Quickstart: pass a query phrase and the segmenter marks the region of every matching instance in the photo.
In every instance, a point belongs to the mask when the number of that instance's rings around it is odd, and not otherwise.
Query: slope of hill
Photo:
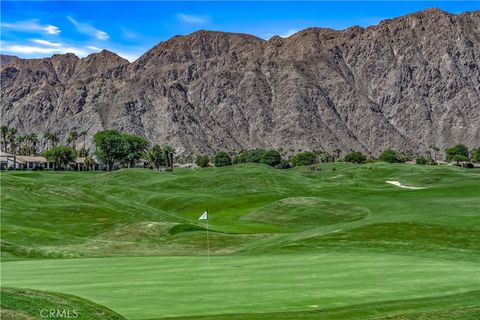
[[[27,289],[9,288],[2,287],[0,290],[1,303],[0,314],[1,319],[6,320],[26,320],[52,318],[66,318],[82,320],[125,320],[125,318],[111,310],[105,307],[75,296],[59,293]]]
[[[245,164],[219,168],[179,169],[169,174],[145,169],[128,169],[111,172],[34,172],[18,171],[1,173],[1,281],[3,286],[38,289],[76,295],[106,306],[129,319],[154,319],[164,317],[198,317],[206,319],[376,319],[477,319],[479,312],[480,214],[478,196],[480,192],[480,174],[474,170],[455,167],[376,163],[361,165],[342,163],[321,164],[321,171],[313,171],[304,166],[282,171],[265,165]],[[209,230],[210,266],[207,261],[206,224],[197,219],[205,209],[209,208]],[[405,189],[385,182],[393,180],[424,189]]]
[[[53,258],[156,255],[203,255],[205,247],[205,225],[196,220],[206,207],[211,211],[210,228],[210,245],[212,254],[271,252],[306,252],[336,248],[346,251],[373,250],[448,257],[479,260],[478,209],[479,176],[475,172],[453,167],[445,167],[373,164],[369,168],[348,164],[323,164],[320,174],[301,167],[290,170],[280,170],[262,165],[238,165],[230,167],[195,170],[180,169],[171,174],[161,174],[148,170],[124,170],[110,173],[58,172],[7,172],[1,174],[2,226],[2,260],[25,258]],[[427,187],[419,190],[402,189],[388,184],[385,180],[399,180],[406,184]]]
[[[0,66],[3,65],[5,65],[16,59],[20,59],[18,57],[11,55],[6,55],[0,54]]]
[[[87,131],[90,136],[102,128],[113,128],[143,134],[156,143],[169,143],[177,148],[191,152],[210,152],[216,149],[242,149],[258,147],[272,147],[290,149],[322,149],[330,151],[338,147],[344,151],[355,149],[374,154],[388,147],[406,151],[423,152],[432,145],[442,148],[458,143],[477,148],[480,133],[480,11],[454,15],[435,9],[431,9],[383,22],[368,28],[354,27],[340,31],[317,28],[306,29],[286,38],[274,37],[266,41],[250,35],[207,31],[199,31],[186,36],[178,36],[159,44],[131,63],[106,50],[81,59],[71,54],[59,55],[43,59],[18,59],[1,68],[1,110],[4,123],[18,128],[20,132],[34,131],[40,134],[47,129],[61,132],[64,137],[69,130]]]

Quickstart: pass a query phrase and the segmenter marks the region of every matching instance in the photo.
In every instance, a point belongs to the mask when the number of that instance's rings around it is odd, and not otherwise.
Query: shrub
[[[293,167],[293,166],[289,161],[285,160],[281,160],[281,161],[276,167],[276,168],[281,169],[289,169]]]
[[[353,151],[345,156],[344,160],[345,162],[356,163],[365,163],[367,159],[365,155],[364,156],[361,152],[355,151]]]
[[[379,159],[379,160],[384,162],[393,163],[398,162],[398,157],[396,152],[390,149],[387,149],[380,154]]]
[[[213,161],[215,166],[218,167],[228,166],[232,164],[230,155],[226,152],[222,151],[218,151],[215,155]]]
[[[203,168],[208,166],[210,160],[208,156],[206,155],[198,155],[195,160],[195,162],[199,167]]]
[[[263,153],[260,160],[261,163],[271,165],[269,166],[274,166],[274,167],[280,164],[282,159],[280,153],[277,151],[272,149],[264,152]]]
[[[266,151],[262,149],[256,149],[252,150],[246,150],[242,151],[237,157],[236,156],[233,162],[234,164],[245,163],[259,163],[261,162],[261,158],[262,156]]]
[[[290,159],[292,163],[296,166],[307,166],[315,163],[316,161],[316,154],[310,151],[304,151],[306,152],[299,153]]]
[[[417,157],[416,160],[416,164],[421,165],[425,165],[429,162],[428,161],[425,157],[421,156],[422,157]]]

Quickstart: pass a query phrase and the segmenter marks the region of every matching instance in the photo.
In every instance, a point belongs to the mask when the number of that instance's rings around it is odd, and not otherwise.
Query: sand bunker
[[[425,187],[408,186],[403,185],[403,184],[398,181],[385,181],[385,182],[401,188],[412,189],[416,190],[421,189],[425,189]]]

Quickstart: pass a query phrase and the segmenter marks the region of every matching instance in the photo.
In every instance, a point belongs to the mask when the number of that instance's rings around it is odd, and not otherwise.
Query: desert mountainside
[[[81,59],[70,53],[42,59],[1,59],[1,102],[2,124],[16,127],[19,133],[55,131],[65,140],[70,130],[87,131],[90,137],[100,129],[111,128],[144,135],[154,143],[169,143],[180,152],[195,153],[221,149],[234,150],[272,147],[287,150],[312,149],[329,151],[339,148],[343,151],[356,150],[376,155],[386,148],[422,153],[433,145],[441,149],[462,142],[471,148],[477,147],[480,140],[480,11],[454,15],[435,9],[424,11],[385,21],[367,28],[353,27],[340,31],[318,28],[305,29],[287,38],[275,36],[267,41],[251,35],[208,31],[198,31],[186,36],[177,36],[155,46],[132,63],[106,50]]]

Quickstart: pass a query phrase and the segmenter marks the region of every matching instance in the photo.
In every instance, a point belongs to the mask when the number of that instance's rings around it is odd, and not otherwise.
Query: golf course
[[[11,171],[1,173],[1,317],[7,319],[41,319],[41,309],[76,309],[76,319],[249,319],[480,319],[480,170],[449,166],[372,163],[358,165],[339,162],[320,164],[315,168],[300,167],[284,170],[260,164],[242,164],[218,168],[176,169],[172,172],[159,172],[147,169],[124,169],[111,172]],[[197,219],[208,209],[208,222]]]

